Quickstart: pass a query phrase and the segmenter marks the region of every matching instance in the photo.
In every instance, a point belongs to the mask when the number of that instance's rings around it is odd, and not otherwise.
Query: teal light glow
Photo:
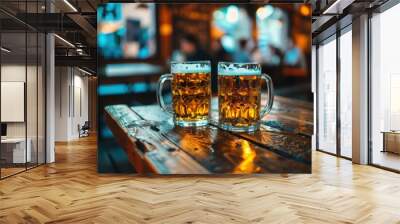
[[[100,96],[113,95],[117,95],[128,94],[129,92],[129,86],[126,84],[109,84],[107,85],[99,85],[98,89],[98,93]]]
[[[109,77],[118,76],[127,76],[144,75],[151,74],[160,73],[162,69],[161,68],[160,66],[153,65],[145,63],[128,63],[124,64],[110,64],[106,65],[105,70],[105,75]]]

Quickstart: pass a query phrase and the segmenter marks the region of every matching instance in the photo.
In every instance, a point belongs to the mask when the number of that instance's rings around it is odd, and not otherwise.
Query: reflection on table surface
[[[113,134],[129,156],[132,155],[132,164],[143,173],[151,172],[163,174],[193,174],[216,173],[309,173],[311,168],[311,145],[312,123],[308,121],[312,115],[312,109],[307,105],[294,101],[278,97],[271,115],[264,116],[260,131],[253,133],[232,133],[219,129],[214,116],[210,125],[198,128],[185,128],[173,125],[170,115],[161,110],[157,105],[129,107],[122,105],[107,106],[106,111],[106,120]],[[281,106],[293,109],[282,111]],[[269,123],[269,117],[273,119],[274,123]]]

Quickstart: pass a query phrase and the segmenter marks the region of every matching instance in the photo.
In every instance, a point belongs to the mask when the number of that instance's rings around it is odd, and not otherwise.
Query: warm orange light
[[[182,135],[180,142],[181,147],[187,150],[190,150],[190,154],[197,158],[202,159],[204,159],[208,157],[211,151],[207,150],[201,150],[205,148],[205,145],[209,145],[212,144],[208,142],[203,139],[208,139],[203,136],[206,134],[204,130],[197,130],[193,132],[183,132]]]
[[[301,5],[299,9],[300,13],[304,16],[310,16],[311,12],[311,10],[309,6],[307,5],[303,5],[305,4]]]
[[[234,170],[234,173],[253,173],[258,171],[260,169],[254,163],[254,159],[256,158],[256,154],[255,150],[251,147],[248,141],[244,140],[240,140],[240,143],[242,152],[242,156],[241,156],[243,160]]]
[[[169,24],[162,24],[160,27],[160,34],[163,36],[167,36],[171,35],[172,31],[172,26]]]
[[[224,34],[224,32],[217,27],[213,26],[211,30],[211,37],[214,39],[220,39]]]
[[[309,50],[310,46],[310,36],[303,34],[296,34],[294,37],[294,41],[297,47],[299,47],[303,52],[307,52]]]

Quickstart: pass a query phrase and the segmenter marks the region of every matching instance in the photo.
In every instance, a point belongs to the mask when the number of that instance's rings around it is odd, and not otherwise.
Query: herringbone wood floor
[[[318,152],[313,152],[313,175],[275,175],[220,177],[154,177],[150,178],[119,175],[99,175],[96,171],[96,139],[92,137],[66,144],[57,144],[57,163],[40,167],[10,178],[0,181],[0,223],[175,223],[326,223],[400,223],[400,175],[367,166],[352,165],[351,162]]]

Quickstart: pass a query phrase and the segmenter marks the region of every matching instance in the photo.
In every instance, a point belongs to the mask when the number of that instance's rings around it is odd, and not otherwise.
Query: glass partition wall
[[[41,164],[45,163],[45,53],[45,35],[34,28],[18,20],[17,16],[23,16],[24,13],[14,16],[4,11],[0,10],[0,48],[1,46],[0,68],[0,91],[1,95],[0,100],[1,141],[0,148],[0,179],[4,178],[37,166]],[[19,10],[30,13],[38,12],[39,8],[39,1],[32,2],[20,1],[17,5]],[[1,2],[0,7],[3,6]]]
[[[347,158],[352,158],[352,37],[351,26],[348,26],[346,29],[342,30],[341,35],[339,39],[340,43],[339,55],[340,81],[339,80],[340,85],[339,89],[340,105],[339,109],[340,113],[339,117],[340,123],[340,155]]]
[[[400,21],[400,4],[395,1],[388,1],[370,13],[368,37],[369,41],[369,57],[368,61],[369,71],[369,89],[368,93],[369,103],[368,107],[369,121],[369,164],[394,171],[400,173],[400,100],[396,97],[400,95],[400,65],[398,61],[400,32],[396,29],[398,21]],[[336,33],[336,37],[332,37],[318,44],[317,61],[317,104],[316,108],[317,122],[317,149],[326,152],[350,159],[352,154],[352,40],[351,25]],[[332,85],[337,87],[336,90]]]
[[[370,138],[371,142],[370,155],[370,162],[374,165],[397,171],[400,171],[400,99],[397,97],[400,96],[400,65],[398,57],[400,50],[400,46],[398,42],[400,38],[400,33],[397,28],[400,20],[400,3],[384,11],[373,15],[371,19],[371,49],[370,53],[371,57],[370,92]]]
[[[27,146],[30,147],[30,144],[27,145],[26,118],[25,102],[26,96],[26,60],[27,56],[26,47],[26,33],[22,31],[20,32],[2,32],[1,37],[2,54],[1,59],[1,104],[0,108],[1,112],[1,122],[2,130],[1,145],[1,177],[8,176],[25,170],[30,157],[30,150],[26,150]]]
[[[317,79],[318,85],[317,89],[318,95],[318,130],[317,147],[318,149],[329,153],[336,154],[337,147],[336,142],[337,138],[336,136],[337,132],[336,117],[336,83],[337,79],[336,52],[336,36],[333,36],[320,44],[317,50],[318,68],[318,75]]]
[[[340,156],[349,159],[352,157],[352,148],[351,144],[352,140],[352,73],[352,38],[351,25],[350,25],[318,44],[316,56],[317,72],[317,108],[316,112],[317,116],[317,150]]]

